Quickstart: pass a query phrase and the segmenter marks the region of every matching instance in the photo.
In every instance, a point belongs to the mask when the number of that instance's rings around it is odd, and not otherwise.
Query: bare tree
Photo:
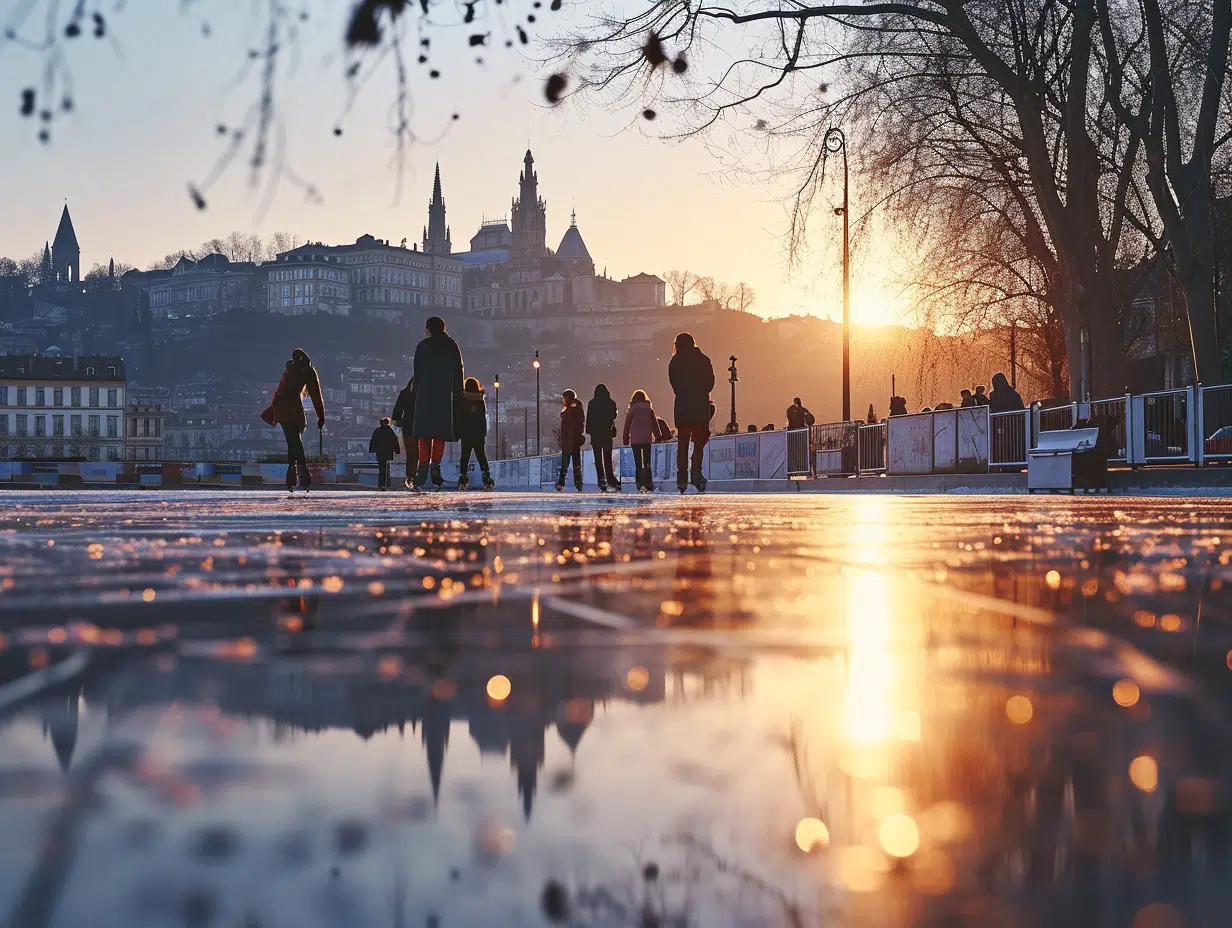
[[[276,232],[271,235],[265,249],[265,260],[273,260],[279,254],[290,251],[304,244],[305,240],[300,236],[285,232]]]
[[[153,262],[147,267],[147,270],[168,270],[175,267],[181,259],[186,258],[191,261],[195,261],[199,257],[197,253],[186,250],[181,250],[164,255],[164,257]]]
[[[731,290],[728,301],[727,308],[747,313],[755,302],[754,289],[747,283],[742,281],[735,285]]]
[[[665,271],[663,277],[671,291],[673,303],[677,305],[684,305],[689,295],[696,290],[700,279],[696,273],[688,270],[673,270]]]

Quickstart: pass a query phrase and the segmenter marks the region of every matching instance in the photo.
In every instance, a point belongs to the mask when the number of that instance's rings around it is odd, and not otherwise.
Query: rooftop
[[[112,382],[124,382],[126,377],[123,359],[117,356],[104,356],[52,357],[28,355],[0,355],[0,380],[66,380]]]

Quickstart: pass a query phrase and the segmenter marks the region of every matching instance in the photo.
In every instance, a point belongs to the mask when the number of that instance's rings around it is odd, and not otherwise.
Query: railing
[[[1026,467],[1028,462],[1028,452],[1031,445],[1031,409],[1020,410],[989,414],[989,468],[1010,468],[1021,469]]]
[[[1202,459],[1214,461],[1232,460],[1232,385],[1202,387],[1200,402],[1199,437],[1202,443]]]
[[[800,479],[812,476],[813,468],[811,445],[811,428],[786,429],[787,453],[786,471],[789,478]]]
[[[1192,450],[1190,413],[1193,407],[1191,400],[1193,388],[1161,391],[1134,396],[1134,422],[1135,462],[1152,463],[1183,462],[1193,460]]]
[[[860,426],[857,444],[857,472],[862,475],[882,473],[886,472],[887,423]]]
[[[1094,425],[1098,425],[1101,430],[1101,441],[1107,441],[1110,463],[1124,463],[1128,462],[1129,436],[1129,412],[1130,406],[1128,397],[1118,397],[1109,399],[1092,401],[1088,404],[1088,416]]]
[[[813,441],[815,456],[814,473],[819,476],[846,476],[854,474],[857,469],[857,446],[860,423],[854,422],[840,422],[815,425],[813,429]]]
[[[1038,424],[1038,431],[1046,431],[1067,430],[1072,428],[1077,418],[1078,408],[1076,402],[1066,405],[1047,408],[1037,408]]]

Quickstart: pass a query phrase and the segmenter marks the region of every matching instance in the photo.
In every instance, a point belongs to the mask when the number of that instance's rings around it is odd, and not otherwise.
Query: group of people
[[[960,394],[960,402],[957,408],[965,408],[985,406],[993,413],[1017,411],[1025,408],[1024,401],[1003,372],[996,372],[991,379],[993,389],[988,393],[984,385],[976,385],[973,389],[961,389]],[[908,415],[907,400],[901,396],[895,395],[890,397],[889,416]],[[928,412],[948,410],[956,408],[954,403],[942,402],[932,407],[924,407],[920,412]],[[874,424],[878,421],[872,405],[870,404],[866,420],[867,424]]]
[[[389,489],[391,460],[406,447],[408,488],[444,487],[441,465],[447,443],[461,441],[459,489],[468,489],[471,455],[476,456],[485,490],[495,487],[486,453],[487,413],[485,391],[476,377],[465,378],[461,349],[446,331],[445,321],[436,316],[427,319],[425,336],[415,350],[412,376],[398,397],[391,416],[382,418],[371,438],[368,451],[378,459],[378,489]],[[668,371],[675,397],[674,414],[678,440],[678,490],[683,493],[691,483],[701,493],[707,485],[701,466],[715,408],[709,398],[715,382],[713,365],[688,332],[677,335]],[[560,425],[561,455],[557,490],[564,490],[570,464],[576,489],[583,489],[581,451],[589,434],[600,490],[621,490],[621,482],[612,462],[619,410],[606,385],[599,384],[585,409],[573,389],[563,392]],[[312,481],[302,437],[307,427],[303,398],[311,397],[319,430],[324,427],[325,413],[319,377],[307,353],[296,348],[286,365],[270,406],[262,414],[263,421],[281,426],[287,443],[288,461],[286,480],[288,492],[307,491]],[[623,438],[633,448],[637,489],[653,492],[650,445],[671,437],[671,428],[656,412],[645,390],[634,391],[625,414]]]

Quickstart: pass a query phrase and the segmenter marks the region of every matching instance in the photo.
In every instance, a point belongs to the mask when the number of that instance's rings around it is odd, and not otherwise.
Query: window
[[[27,387],[19,387],[16,389],[17,401],[17,406],[22,407],[27,405]]]
[[[46,405],[45,388],[43,387],[35,387],[35,405],[41,407]]]
[[[100,401],[100,388],[96,387],[89,387],[89,406],[93,408],[98,408]]]
[[[107,404],[108,408],[117,408],[118,404],[118,389],[108,389],[107,394]]]
[[[81,407],[81,387],[70,387],[71,405],[73,407]]]
[[[35,433],[35,437],[46,437],[46,417],[41,415],[34,417]]]
[[[7,406],[8,404],[8,390],[7,386],[0,386],[0,407]]]
[[[71,434],[74,437],[79,437],[83,435],[82,426],[82,415],[72,415],[70,420]]]
[[[128,437],[137,437],[137,423],[139,421],[135,418],[128,419]]]
[[[95,368],[91,366],[86,368],[86,376],[95,376]]]
[[[56,415],[52,417],[53,423],[53,437],[64,437],[65,433],[64,428],[65,428],[64,417],[63,415]]]
[[[117,376],[117,368],[114,366],[109,366],[107,369],[109,377],[114,378]]]
[[[107,448],[107,461],[120,461],[120,450],[119,446],[113,445],[109,445]]]
[[[27,420],[27,416],[24,414],[16,414],[16,435],[19,437],[25,437],[28,435]]]
[[[113,416],[107,416],[107,438],[115,438],[119,437],[119,417]]]
[[[9,432],[9,420],[7,415],[0,415],[0,436],[8,436]]]
[[[61,407],[64,405],[63,401],[64,397],[63,394],[64,392],[62,387],[57,387],[53,389],[53,405],[57,407]]]
[[[90,437],[96,438],[100,437],[100,433],[101,417],[98,415],[90,415],[88,418],[88,433]]]

